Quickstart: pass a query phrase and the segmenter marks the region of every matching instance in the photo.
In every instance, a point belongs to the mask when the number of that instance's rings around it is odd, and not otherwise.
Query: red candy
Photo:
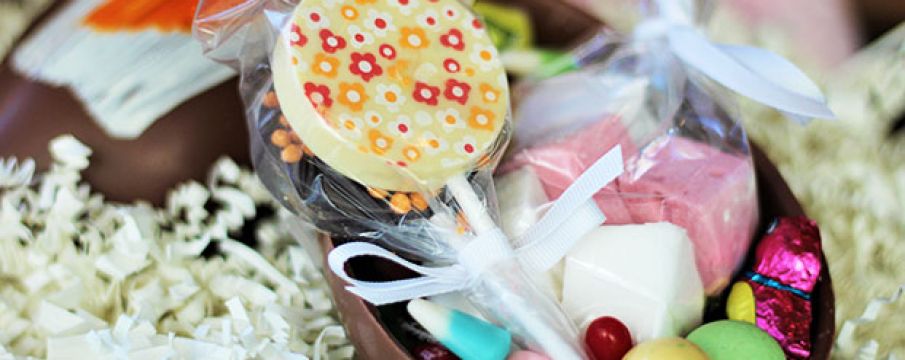
[[[415,358],[421,360],[459,360],[459,358],[450,351],[441,345],[437,344],[424,344],[416,348],[414,352]]]
[[[585,343],[596,360],[620,360],[633,346],[630,332],[625,325],[616,318],[606,316],[595,319],[588,327],[585,337]]]

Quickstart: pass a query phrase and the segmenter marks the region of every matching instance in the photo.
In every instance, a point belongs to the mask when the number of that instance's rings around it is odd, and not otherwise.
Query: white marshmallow
[[[583,238],[571,251],[565,260],[563,283],[563,308],[576,324],[583,328],[596,318],[603,316],[613,316],[627,325],[636,343],[660,337],[681,336],[700,323],[705,299],[704,291],[694,260],[693,246],[684,229],[675,225],[663,222],[640,225],[603,226]]]

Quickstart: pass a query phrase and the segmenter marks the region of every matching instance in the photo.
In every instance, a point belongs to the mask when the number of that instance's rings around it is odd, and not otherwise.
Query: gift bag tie
[[[711,42],[701,30],[695,27],[689,17],[681,9],[677,9],[673,0],[658,1],[661,11],[659,16],[646,19],[639,23],[634,32],[634,38],[641,41],[661,39],[666,42],[668,50],[673,54],[687,67],[739,94],[780,111],[788,117],[801,123],[806,123],[810,118],[832,119],[836,116],[827,106],[826,101],[818,87],[804,72],[783,57],[764,49],[748,46],[718,44]]]
[[[354,242],[341,245],[328,254],[328,265],[331,271],[349,284],[345,289],[376,306],[463,290],[479,280],[482,274],[496,264],[515,257],[530,271],[545,271],[561,260],[579,239],[604,222],[606,218],[591,197],[624,172],[621,146],[616,146],[594,163],[556,200],[546,214],[521,237],[511,242],[499,228],[489,233],[469,239],[459,251],[458,262],[447,266],[434,267],[415,264],[375,244],[362,242]],[[396,263],[421,275],[410,279],[378,282],[360,280],[352,277],[345,271],[346,263],[353,258],[362,256],[376,256]]]

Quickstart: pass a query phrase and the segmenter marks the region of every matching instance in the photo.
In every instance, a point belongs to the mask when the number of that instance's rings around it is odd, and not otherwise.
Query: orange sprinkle
[[[303,151],[302,146],[298,145],[291,145],[284,148],[281,153],[281,158],[284,162],[291,163],[295,163],[301,160],[303,155]]]
[[[271,137],[271,141],[274,145],[282,148],[287,146],[291,144],[291,138],[289,133],[286,130],[278,129],[272,133]]]
[[[390,200],[390,206],[393,211],[399,214],[405,214],[411,211],[412,206],[410,198],[405,194],[400,192],[393,195]]]
[[[277,96],[274,91],[270,91],[263,97],[262,102],[265,107],[271,108],[275,108],[279,106],[279,102]]]
[[[120,31],[139,31],[153,29],[165,32],[173,32],[190,33],[198,0],[107,0],[101,5],[97,7],[83,19],[83,23],[94,30],[111,32]],[[239,1],[230,0],[234,3]]]
[[[368,187],[367,190],[370,195],[375,198],[380,199],[385,199],[389,194],[386,190],[370,187]]]
[[[420,193],[415,192],[410,194],[411,201],[413,206],[420,211],[426,211],[429,205],[427,201],[425,199]]]

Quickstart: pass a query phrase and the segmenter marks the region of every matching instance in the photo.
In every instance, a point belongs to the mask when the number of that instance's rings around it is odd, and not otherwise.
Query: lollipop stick
[[[484,277],[483,285],[501,305],[497,308],[506,314],[496,314],[501,317],[507,318],[523,331],[529,338],[525,339],[531,347],[536,346],[553,359],[585,359],[582,353],[571,343],[566,340],[564,336],[576,337],[570,323],[563,319],[556,319],[557,313],[544,312],[544,308],[555,308],[556,304],[537,292],[527,279],[521,279],[515,287],[503,277],[495,276]],[[457,202],[473,230],[479,236],[495,230],[497,226],[484,205],[465,176],[460,174],[450,179],[445,185]],[[557,329],[550,326],[551,322],[560,325]]]

